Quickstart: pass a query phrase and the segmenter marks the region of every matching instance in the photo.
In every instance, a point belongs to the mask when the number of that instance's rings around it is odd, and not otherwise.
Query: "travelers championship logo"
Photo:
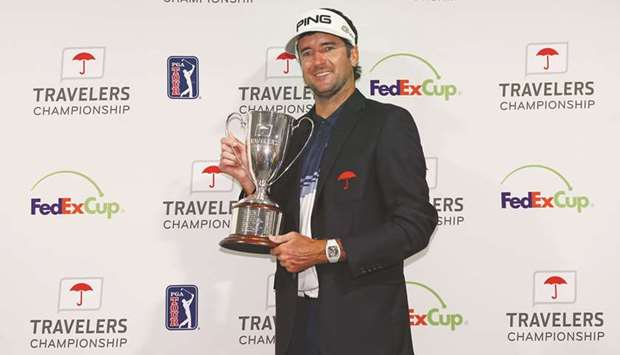
[[[446,303],[439,294],[428,286],[418,282],[406,281],[408,293],[410,300],[409,305],[414,305],[409,310],[410,327],[430,327],[440,329],[450,329],[452,332],[467,323],[462,314],[451,311],[448,307]]]
[[[604,324],[606,315],[602,311],[589,309],[580,306],[578,311],[574,311],[577,298],[577,271],[535,271],[533,277],[533,307],[537,308],[536,312],[528,311],[514,311],[506,312],[507,328],[507,341],[511,343],[526,342],[556,342],[560,343],[573,342],[593,342],[602,340],[605,336]]]
[[[461,94],[455,85],[444,80],[437,69],[427,60],[413,53],[397,53],[386,56],[377,61],[371,68],[369,72],[370,80],[369,84],[370,96],[389,96],[418,97],[431,97],[449,101],[453,96]],[[410,68],[405,74],[402,68]]]
[[[105,47],[89,47],[87,48],[65,48],[63,51],[62,58],[61,79],[83,79],[102,78],[104,73],[105,53]]]
[[[164,218],[162,225],[163,230],[184,229],[200,229],[229,230],[232,205],[237,202],[238,193],[233,192],[233,181],[229,176],[222,174],[219,168],[219,161],[213,160],[209,161],[196,161],[192,162],[190,183],[187,191],[192,195],[192,199],[171,199],[163,201]]]
[[[574,192],[571,183],[561,174],[555,169],[543,165],[533,164],[519,167],[513,170],[506,175],[501,182],[503,189],[500,194],[501,209],[555,209],[572,210],[579,213],[592,206],[588,197]],[[542,174],[550,178],[544,179],[555,183],[538,184],[530,183],[530,180],[519,176],[526,174],[536,174],[537,179],[542,179]],[[550,185],[555,185],[556,187],[546,191],[541,191],[540,187],[525,188],[530,191],[526,191],[522,188],[516,191],[512,189],[516,186],[522,186],[525,181],[531,186]],[[512,187],[509,192],[508,187]]]
[[[237,315],[237,319],[240,327],[237,339],[238,344],[244,346],[267,345],[271,345],[275,343],[275,293],[274,286],[275,274],[270,274],[266,280],[265,312],[256,312],[252,314],[245,313]]]
[[[194,56],[170,56],[167,61],[167,89],[168,97],[172,99],[195,99],[199,97],[199,67],[198,58]]]
[[[102,301],[103,283],[103,278],[66,278],[61,280],[60,284],[58,311],[75,310],[96,310],[100,309]]]
[[[526,75],[539,74],[564,73],[568,71],[568,43],[544,43],[540,44],[536,43],[529,43],[526,48]]]
[[[501,97],[499,105],[500,111],[526,111],[549,110],[568,110],[591,109],[595,104],[595,83],[590,80],[572,80],[568,81],[558,80],[568,71],[569,63],[569,44],[565,42],[557,42],[553,43],[530,43],[526,45],[525,55],[526,59],[525,66],[525,75],[530,78],[526,81],[504,82],[498,84]]]
[[[272,275],[269,275],[267,280],[266,301],[266,309],[272,308],[275,307],[275,293],[274,286],[275,278],[275,274],[270,274]]]
[[[577,280],[576,271],[550,272],[538,271],[534,273],[534,304],[549,304],[566,303],[570,304],[576,302],[576,290]]]
[[[294,116],[299,116],[309,111],[313,104],[314,97],[310,88],[305,86],[302,77],[302,71],[295,56],[287,53],[282,47],[270,47],[266,49],[265,68],[265,81],[261,76],[260,81],[256,80],[252,83],[238,87],[241,103],[238,109],[239,113],[244,114],[252,110],[282,112]]]
[[[123,115],[130,110],[129,102],[131,94],[131,88],[126,85],[89,85],[84,83],[93,82],[103,78],[106,67],[106,48],[102,47],[63,48],[61,57],[60,70],[60,76],[63,86],[49,87],[34,87],[33,91],[35,103],[32,113],[37,117],[55,118],[66,117],[114,117]]]
[[[221,173],[219,166],[219,161],[194,161],[192,165],[192,169],[191,192],[230,192],[233,188],[233,183],[232,179]]]
[[[166,319],[166,328],[173,331],[180,330],[195,330],[198,326],[198,288],[194,285],[171,285],[166,288],[166,311],[165,315]]]
[[[58,299],[58,305],[59,317],[52,319],[29,319],[29,328],[32,332],[32,336],[29,340],[29,347],[33,350],[58,350],[83,350],[113,348],[123,348],[128,342],[127,334],[128,330],[128,319],[124,317],[118,317],[110,316],[111,312],[108,310],[105,317],[95,318],[102,307],[103,291],[103,278],[98,277],[61,278]]]
[[[194,6],[192,5],[201,6],[203,5],[206,6],[210,5],[215,6],[239,6],[249,4],[253,4],[255,0],[163,0],[163,4],[169,5],[186,6]]]
[[[438,179],[439,157],[425,157],[426,169],[426,180],[429,187],[431,197],[430,202],[436,210],[438,214],[438,226],[449,227],[463,225],[465,220],[464,211],[465,202],[463,196],[454,194],[445,195],[438,192]]]
[[[52,172],[46,175],[37,180],[30,190],[36,195],[30,199],[30,214],[33,216],[81,216],[85,215],[98,216],[110,219],[122,211],[119,203],[105,198],[104,192],[94,180],[81,172],[66,170]],[[70,194],[66,191],[76,191],[76,194]]]
[[[438,157],[425,157],[426,171],[426,179],[429,189],[432,190],[436,188],[437,186]]]
[[[301,83],[302,73],[301,68],[297,61],[296,56],[287,52],[281,47],[268,47],[266,55],[265,75],[266,79],[275,78],[298,78]]]

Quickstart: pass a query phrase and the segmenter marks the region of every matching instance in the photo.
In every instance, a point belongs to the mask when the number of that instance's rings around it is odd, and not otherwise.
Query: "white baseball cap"
[[[332,34],[342,38],[347,41],[352,45],[357,45],[357,35],[344,17],[337,13],[328,9],[314,9],[305,13],[299,17],[296,23],[295,35],[288,41],[285,47],[286,52],[296,55],[296,47],[299,36],[305,33],[312,32],[322,32]]]

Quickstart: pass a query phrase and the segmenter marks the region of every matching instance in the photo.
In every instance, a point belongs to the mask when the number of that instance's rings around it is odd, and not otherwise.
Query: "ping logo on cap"
[[[331,24],[332,20],[330,15],[322,14],[317,14],[319,15],[306,17],[302,19],[297,23],[296,27],[296,31],[299,32],[299,28],[302,26],[306,26],[310,24],[310,23],[314,23],[319,24],[319,23],[326,24]]]

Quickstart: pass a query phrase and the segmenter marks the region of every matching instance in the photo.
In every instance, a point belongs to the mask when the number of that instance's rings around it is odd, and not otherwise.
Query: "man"
[[[402,108],[366,99],[354,86],[360,72],[356,29],[352,22],[340,12],[332,9],[316,9],[305,14],[295,22],[295,34],[286,47],[287,52],[297,54],[305,82],[314,92],[315,104],[309,115],[315,123],[315,130],[302,158],[279,180],[271,187],[270,196],[283,208],[282,235],[270,237],[278,246],[271,250],[278,261],[275,279],[276,301],[276,355],[382,355],[413,355],[403,270],[403,260],[425,248],[437,222],[437,213],[428,202],[425,161],[417,130],[411,115]],[[238,180],[246,194],[252,193],[255,187],[248,176],[243,144],[227,136],[222,142],[221,170]],[[288,164],[306,140],[310,130],[299,128],[293,135],[283,164]]]

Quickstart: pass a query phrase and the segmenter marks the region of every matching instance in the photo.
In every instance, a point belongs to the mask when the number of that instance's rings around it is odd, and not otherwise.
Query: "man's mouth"
[[[313,75],[320,78],[321,77],[323,77],[328,75],[331,73],[328,71],[321,71],[323,72],[318,72]]]

